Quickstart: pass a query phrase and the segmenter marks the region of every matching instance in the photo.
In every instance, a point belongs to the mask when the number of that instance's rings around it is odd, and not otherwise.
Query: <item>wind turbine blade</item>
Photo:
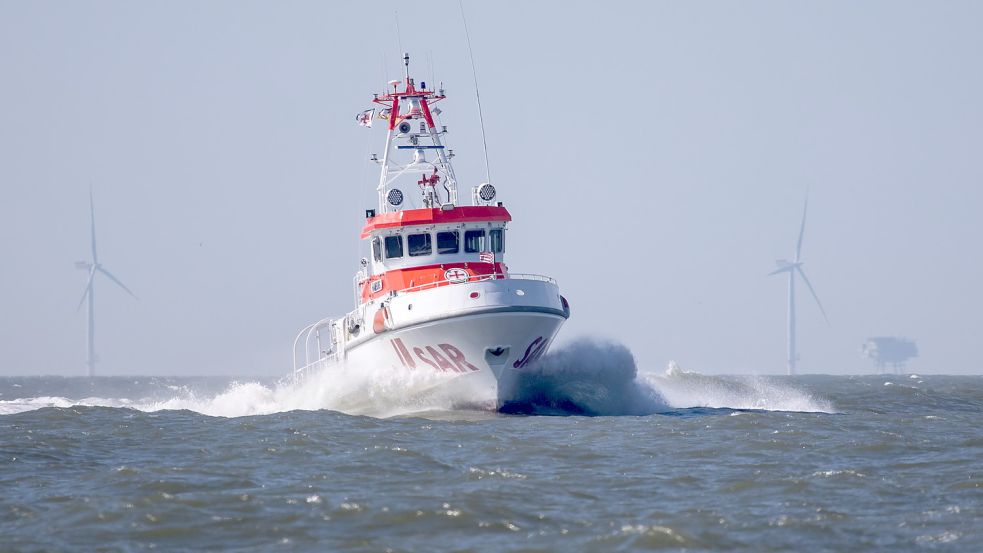
[[[77,307],[77,311],[81,308],[89,294],[91,290],[95,272],[96,266],[93,265],[89,272],[89,276],[82,296],[79,303]]]
[[[818,297],[809,280],[805,274],[801,267],[797,266],[796,269],[814,298],[822,313],[827,324],[831,326],[829,320],[825,311]]]
[[[94,218],[94,204],[92,190],[90,186],[90,212],[91,244],[93,264],[98,264],[97,258],[96,235],[95,225]]]
[[[801,249],[803,240],[806,220],[806,215],[808,204],[808,196],[804,202],[803,214],[795,254],[795,262],[799,262],[800,260]]]
[[[108,271],[101,266],[98,266],[97,270],[102,273],[123,289],[128,293],[135,299],[139,299],[136,295],[117,278]]]
[[[777,269],[773,271],[768,273],[767,276],[770,276],[782,273],[791,271],[792,267],[788,266],[784,266]]]

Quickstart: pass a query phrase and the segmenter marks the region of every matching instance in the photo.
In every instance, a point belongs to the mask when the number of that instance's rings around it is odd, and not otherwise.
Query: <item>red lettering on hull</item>
[[[439,346],[447,355],[455,365],[458,371],[458,372],[479,371],[479,369],[467,361],[465,355],[456,347],[450,344],[440,344]]]
[[[426,357],[425,351],[418,347],[414,347],[413,350],[416,355],[420,358],[420,360],[428,364],[436,370],[439,371],[440,367],[435,363]]]
[[[417,366],[415,358],[431,367],[436,371],[465,373],[470,371],[476,372],[481,370],[468,361],[464,353],[458,348],[452,344],[442,343],[437,346],[413,347],[412,354],[400,338],[389,340],[402,367],[413,369]]]
[[[397,356],[404,367],[410,368],[412,369],[416,367],[416,364],[406,347],[400,338],[395,339],[390,341],[396,351]]]
[[[440,370],[447,371],[455,371],[454,366],[449,363],[435,348],[431,346],[427,346],[426,349],[429,354],[434,361],[440,366]]]

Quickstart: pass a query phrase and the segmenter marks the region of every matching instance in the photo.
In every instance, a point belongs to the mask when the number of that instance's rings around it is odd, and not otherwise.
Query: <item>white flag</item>
[[[362,112],[356,116],[356,120],[360,126],[371,127],[373,118],[375,111],[374,107],[373,109],[366,110]]]

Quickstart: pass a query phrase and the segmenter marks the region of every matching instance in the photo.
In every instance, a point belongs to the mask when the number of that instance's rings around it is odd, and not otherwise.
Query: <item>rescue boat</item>
[[[442,84],[435,89],[410,77],[408,54],[403,57],[406,78],[389,82],[389,90],[373,96],[374,107],[356,116],[357,123],[370,128],[374,121],[382,121],[387,130],[382,158],[373,153],[370,160],[380,165],[377,208],[366,210],[361,239],[368,242],[368,254],[354,278],[355,309],[343,316],[322,319],[303,328],[294,341],[294,376],[298,381],[342,364],[352,367],[390,367],[397,370],[432,371],[455,376],[450,381],[468,381],[462,389],[476,391],[479,398],[490,398],[498,408],[508,405],[522,372],[546,353],[570,313],[570,308],[554,279],[544,275],[511,273],[505,262],[508,225],[513,219],[490,181],[470,187],[470,205],[462,204],[458,195],[458,182],[451,161],[455,153],[444,145],[446,126],[438,125],[441,110],[434,105],[446,98]]]

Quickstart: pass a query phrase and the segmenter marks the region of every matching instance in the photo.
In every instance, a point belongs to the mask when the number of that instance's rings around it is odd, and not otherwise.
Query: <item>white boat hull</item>
[[[565,319],[553,313],[515,310],[463,315],[420,324],[376,335],[345,353],[348,366],[361,367],[390,367],[396,370],[405,369],[446,373],[454,375],[451,385],[460,391],[459,403],[481,405],[494,401],[496,408],[511,400],[517,378],[523,370],[547,351]]]
[[[528,367],[547,352],[564,321],[569,317],[569,309],[553,279],[531,275],[511,275],[507,278],[488,279],[438,286],[410,293],[395,294],[370,301],[344,318],[309,326],[297,339],[305,338],[305,351],[309,354],[313,345],[318,352],[327,343],[332,344],[317,359],[294,373],[299,376],[310,374],[311,369],[332,370],[332,365],[344,364],[349,371],[387,369],[421,372],[421,376],[433,376],[459,405],[500,407],[513,399],[517,381]],[[320,328],[328,331],[330,342],[324,337]]]

